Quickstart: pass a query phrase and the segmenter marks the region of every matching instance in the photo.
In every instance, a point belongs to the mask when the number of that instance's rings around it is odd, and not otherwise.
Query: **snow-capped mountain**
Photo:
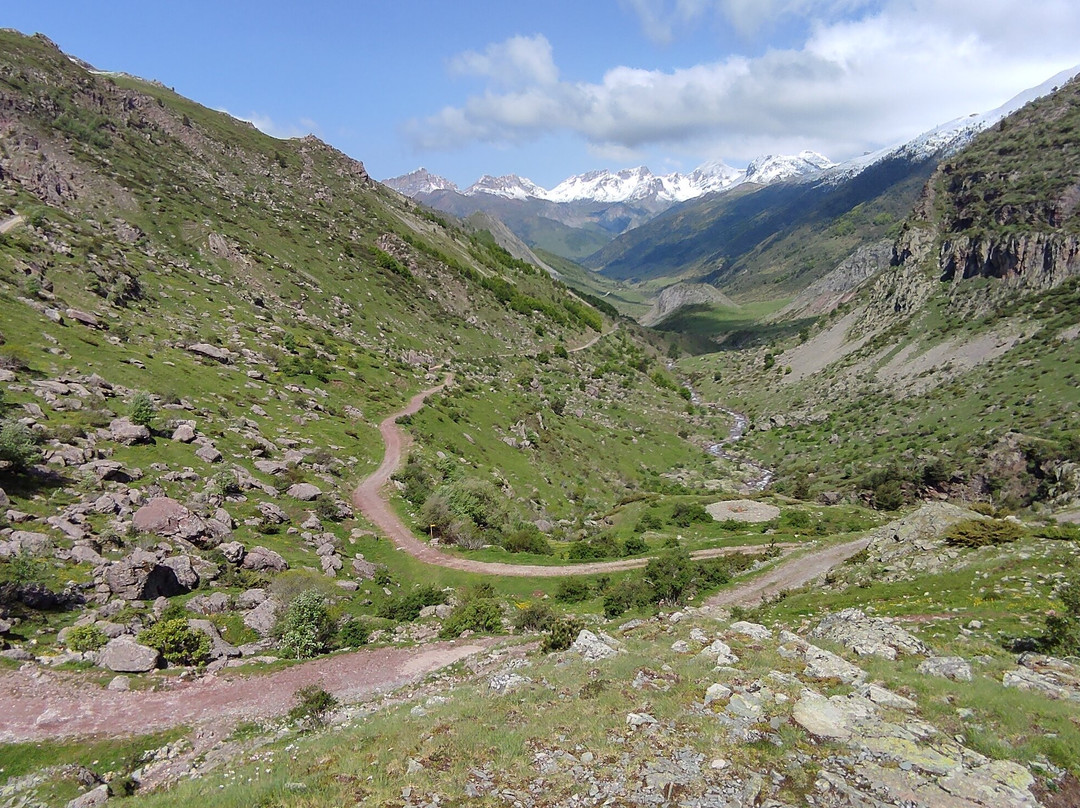
[[[836,165],[826,157],[816,152],[805,150],[793,156],[778,156],[768,155],[751,161],[741,181],[763,185],[798,177],[808,177],[819,173]]]
[[[456,184],[446,178],[433,174],[422,167],[404,175],[387,180],[383,183],[405,195],[411,197],[443,190],[458,191]]]
[[[884,159],[896,157],[915,161],[929,159],[933,157],[940,159],[956,153],[982,131],[990,127],[1031,101],[1048,94],[1080,73],[1080,64],[1059,73],[1037,86],[1021,92],[996,109],[981,114],[977,113],[957,118],[928,131],[911,140],[900,143],[837,165],[826,172],[826,179],[831,183],[841,182],[857,175],[870,166]]]
[[[549,191],[526,178],[515,175],[493,176],[486,174],[465,190],[460,190],[450,181],[421,169],[384,182],[392,188],[413,197],[445,190],[457,191],[465,196],[484,194],[519,200],[533,199],[557,203],[585,202],[606,204],[643,203],[664,207],[730,188],[743,182],[763,184],[819,173],[834,164],[820,154],[805,151],[795,156],[768,156],[756,159],[746,170],[737,169],[718,161],[709,161],[688,174],[676,173],[656,175],[644,166],[613,171],[599,170],[571,176]]]
[[[495,177],[488,175],[484,175],[462,193],[468,196],[484,193],[511,199],[526,199],[530,198],[545,199],[547,191],[529,180],[515,175],[506,175]]]

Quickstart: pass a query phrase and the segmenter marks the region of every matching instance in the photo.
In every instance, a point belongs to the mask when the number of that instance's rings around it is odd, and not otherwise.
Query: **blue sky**
[[[364,163],[375,178],[389,178],[422,165],[464,186],[484,174],[517,173],[549,188],[573,173],[646,164],[656,172],[687,171],[716,158],[740,168],[756,156],[814,149],[837,161],[910,137],[960,115],[986,111],[1080,61],[1080,3],[1070,0],[536,0],[532,2],[421,0],[334,2],[161,2],[36,0],[0,10],[0,26],[47,34],[63,49],[100,67],[157,79],[207,106],[251,120],[276,137],[314,133]]]

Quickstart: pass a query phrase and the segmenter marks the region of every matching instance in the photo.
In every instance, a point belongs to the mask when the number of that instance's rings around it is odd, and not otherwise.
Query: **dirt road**
[[[860,538],[846,543],[825,548],[784,561],[768,572],[742,584],[709,598],[703,606],[754,606],[784,590],[794,588],[808,583],[866,547],[870,540],[866,538]]]
[[[467,572],[504,576],[531,577],[558,577],[572,575],[601,574],[645,567],[650,559],[644,558],[605,562],[595,562],[565,566],[525,565],[478,561],[447,554],[416,538],[413,532],[399,517],[383,494],[383,488],[400,465],[409,444],[409,437],[397,424],[398,418],[418,412],[427,397],[444,389],[453,379],[449,373],[443,383],[423,391],[412,397],[404,409],[385,418],[378,426],[385,445],[384,457],[378,469],[356,488],[352,496],[353,505],[401,550],[426,563]],[[691,557],[702,559],[737,553],[755,553],[764,551],[764,544],[696,550]],[[785,552],[799,545],[783,543],[778,545]]]
[[[480,638],[466,642],[443,642],[410,648],[386,648],[365,650],[326,657],[272,673],[248,677],[206,676],[194,681],[169,682],[169,688],[159,691],[114,691],[87,685],[80,675],[60,673],[30,665],[0,675],[0,701],[4,706],[0,719],[0,742],[34,741],[49,738],[94,735],[138,735],[175,726],[210,722],[218,726],[285,714],[293,705],[297,688],[316,683],[343,701],[354,701],[377,692],[394,689],[418,679],[431,672],[489,648],[497,639]]]

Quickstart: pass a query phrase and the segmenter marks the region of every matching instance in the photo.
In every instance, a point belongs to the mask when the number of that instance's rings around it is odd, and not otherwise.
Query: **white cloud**
[[[533,85],[552,85],[558,81],[558,70],[554,62],[551,45],[543,35],[537,35],[532,37],[516,36],[501,43],[491,45],[482,53],[471,51],[460,54],[451,61],[450,68],[453,73],[483,77],[502,87],[516,87]]]
[[[565,131],[579,135],[599,154],[638,153],[649,145],[684,151],[689,144],[709,144],[711,155],[737,161],[763,154],[811,148],[839,160],[920,132],[958,116],[992,108],[1077,61],[1076,41],[1080,35],[1080,4],[1057,0],[1031,4],[1007,0],[887,0],[883,6],[850,18],[811,22],[806,40],[797,48],[770,50],[755,58],[732,56],[710,63],[668,71],[613,66],[598,82],[561,82],[546,38],[516,38],[455,60],[457,68],[492,79],[486,90],[428,118],[411,122],[405,130],[420,149],[454,149],[472,142],[514,144]],[[652,19],[661,33],[678,21],[707,13],[743,14],[743,24],[752,25],[750,3],[743,0],[623,0],[644,19]],[[815,3],[805,0],[763,0],[762,5],[782,13],[805,14],[866,6],[862,0]]]
[[[286,139],[302,137],[312,133],[317,134],[321,131],[319,125],[314,120],[307,118],[302,118],[296,123],[281,124],[273,120],[270,116],[256,112],[252,112],[247,115],[239,115],[232,113],[226,109],[222,108],[218,110],[237,119],[250,123],[265,134],[278,139]]]

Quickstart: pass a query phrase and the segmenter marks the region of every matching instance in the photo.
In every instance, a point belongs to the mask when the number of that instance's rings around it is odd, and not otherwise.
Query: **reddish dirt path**
[[[870,541],[866,537],[819,550],[782,562],[768,572],[729,590],[720,593],[706,600],[703,606],[754,606],[784,590],[804,585],[811,581],[866,547]]]
[[[416,647],[372,649],[326,657],[269,674],[238,677],[207,676],[198,680],[174,683],[168,690],[115,692],[87,684],[79,675],[59,673],[29,666],[0,675],[0,704],[4,704],[0,721],[0,743],[41,740],[47,738],[94,735],[138,735],[175,726],[210,722],[221,725],[284,714],[294,705],[296,689],[316,683],[343,701],[352,701],[380,691],[394,689],[422,678],[426,674],[484,650],[497,642],[497,638],[478,638],[465,643],[443,642]]]
[[[409,444],[409,436],[396,424],[399,418],[419,412],[427,397],[444,389],[453,379],[449,373],[443,383],[414,395],[403,410],[387,416],[378,426],[386,448],[380,467],[356,488],[352,496],[353,505],[401,550],[408,553],[422,562],[466,572],[492,575],[526,577],[558,577],[572,575],[599,574],[645,567],[650,559],[644,558],[607,562],[595,562],[564,566],[524,565],[478,561],[447,554],[416,538],[413,532],[400,518],[383,495],[383,488],[400,465]],[[713,548],[692,552],[692,558],[703,559],[738,553],[756,553],[766,549],[765,544],[720,548]],[[775,545],[786,551],[798,546],[789,542]]]

